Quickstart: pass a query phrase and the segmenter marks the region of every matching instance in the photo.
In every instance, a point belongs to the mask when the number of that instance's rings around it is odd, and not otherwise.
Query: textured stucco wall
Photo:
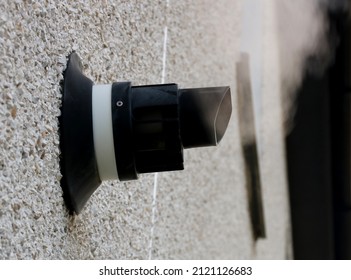
[[[256,242],[252,239],[237,118],[236,99],[235,65],[240,49],[242,2],[233,0],[205,1],[140,1],[134,0],[106,1],[19,1],[5,0],[0,2],[0,215],[0,259],[202,259],[221,259],[286,258],[290,247],[289,215],[287,201],[283,146],[280,124],[281,114],[280,109],[277,52],[274,35],[274,11],[271,1],[265,1],[264,15],[262,99],[261,117],[259,122],[261,171],[267,234],[267,239]],[[126,183],[106,182],[96,191],[80,215],[70,217],[64,204],[60,185],[58,120],[61,98],[59,85],[66,62],[66,56],[75,49],[83,60],[86,74],[97,83],[131,80],[135,85],[168,82],[175,82],[184,87],[196,87],[230,85],[232,89],[233,113],[227,133],[219,147],[185,151],[185,171],[142,175],[140,180]]]

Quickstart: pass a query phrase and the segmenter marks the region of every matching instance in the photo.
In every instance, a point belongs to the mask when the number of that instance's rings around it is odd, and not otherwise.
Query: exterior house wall
[[[244,168],[239,136],[236,96],[236,63],[240,53],[242,1],[227,0],[213,1],[139,1],[135,0],[101,1],[19,1],[5,0],[0,3],[0,217],[0,259],[253,259],[258,258],[281,259],[289,257],[290,245],[290,230],[283,142],[279,93],[279,72],[275,34],[274,8],[271,1],[265,1],[263,15],[261,116],[258,122],[260,145],[259,156],[267,237],[256,242],[252,237]],[[61,103],[60,82],[66,63],[66,56],[75,49],[83,61],[85,74],[98,84],[129,80],[135,85],[174,82],[183,87],[198,87],[231,85],[233,112],[227,132],[219,146],[185,151],[185,171],[141,175],[138,181],[125,182],[105,181],[91,198],[80,215],[70,216],[64,204],[60,182],[59,117]]]

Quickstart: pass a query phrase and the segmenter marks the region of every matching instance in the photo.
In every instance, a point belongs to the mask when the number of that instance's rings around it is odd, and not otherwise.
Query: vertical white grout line
[[[157,197],[158,179],[158,174],[157,171],[154,175],[153,197],[152,204],[152,208],[151,227],[150,231],[149,252],[149,260],[153,259],[152,258],[153,239],[154,235],[154,231],[156,219],[156,205],[157,207],[156,201]],[[166,25],[164,28],[163,54],[162,61],[162,69],[161,84],[164,84],[165,80],[167,52],[167,46],[168,28]],[[168,8],[169,1],[167,0],[167,6]]]
[[[156,201],[157,195],[158,177],[158,173],[155,173],[154,176],[154,181],[153,194],[152,209],[151,228],[150,232],[149,251],[149,260],[153,259],[152,258],[152,252],[153,242],[154,232],[156,217]]]
[[[166,63],[167,53],[167,42],[168,32],[168,28],[166,25],[164,28],[164,35],[163,50],[162,67],[162,71],[161,84],[164,84],[165,80]]]

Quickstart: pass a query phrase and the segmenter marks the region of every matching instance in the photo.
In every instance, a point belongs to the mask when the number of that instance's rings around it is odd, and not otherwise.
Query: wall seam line
[[[154,173],[153,197],[152,202],[152,209],[151,222],[150,237],[148,255],[150,261],[152,258],[153,241],[154,235],[154,231],[156,219],[157,203],[156,204],[157,199],[158,179],[158,173]],[[163,48],[162,63],[162,65],[161,84],[165,83],[166,64],[167,54],[167,47],[168,29],[167,24],[164,28]],[[168,6],[168,0],[167,2],[167,8]]]

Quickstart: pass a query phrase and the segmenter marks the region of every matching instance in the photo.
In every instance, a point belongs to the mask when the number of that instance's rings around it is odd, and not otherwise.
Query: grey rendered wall
[[[140,1],[134,0],[106,1],[22,1],[2,0],[0,4],[0,215],[0,259],[224,259],[285,258],[289,256],[290,245],[289,216],[287,199],[279,98],[278,67],[274,34],[274,10],[270,1],[265,1],[264,24],[262,112],[259,124],[261,173],[267,233],[267,238],[256,242],[252,239],[237,118],[236,97],[235,64],[239,56],[242,4],[240,0],[200,1]],[[126,183],[106,182],[96,191],[80,215],[70,217],[64,204],[60,185],[58,117],[60,113],[61,97],[59,85],[66,62],[66,56],[75,49],[83,60],[86,74],[97,83],[129,80],[136,84],[149,84],[174,81],[184,87],[196,87],[230,85],[232,89],[233,113],[227,133],[219,147],[185,151],[185,171],[142,175],[140,180]]]

